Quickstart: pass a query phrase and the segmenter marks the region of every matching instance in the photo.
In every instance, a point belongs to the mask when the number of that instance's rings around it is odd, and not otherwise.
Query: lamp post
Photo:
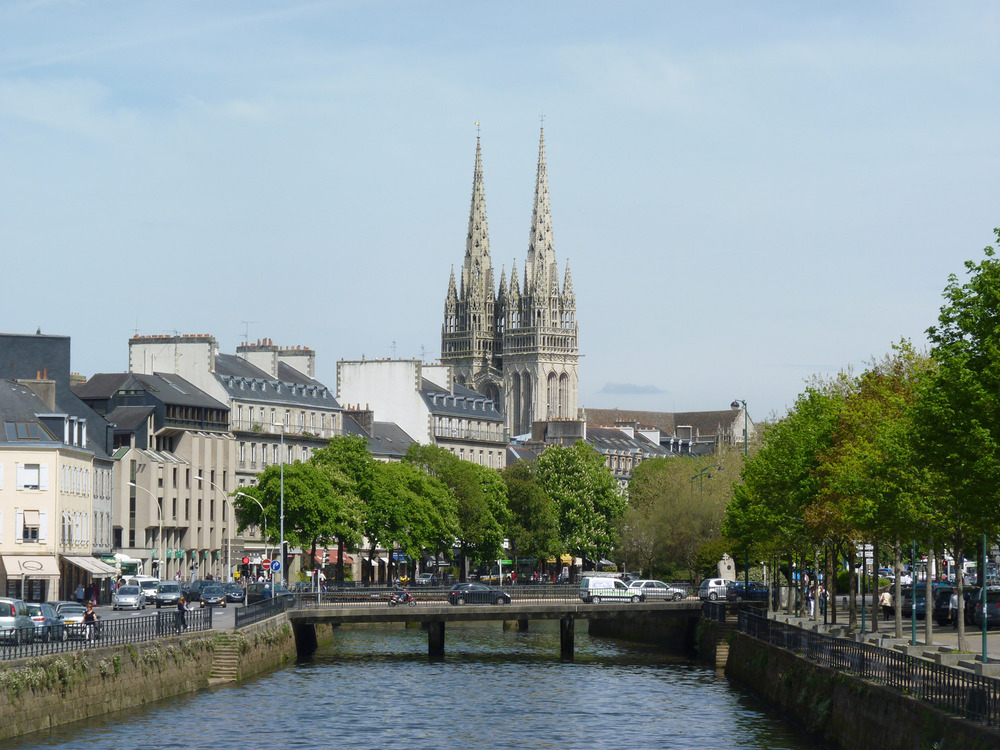
[[[266,534],[266,516],[262,504],[253,496],[238,490],[235,494],[242,497],[249,499],[256,503],[261,510],[263,526],[263,536],[262,538],[265,544],[265,556],[266,554],[267,545]]]
[[[231,550],[232,536],[231,532],[233,519],[231,517],[227,524],[227,581],[232,580]],[[228,495],[216,485],[210,481],[199,476],[195,479],[200,483],[207,483],[222,496],[224,503],[228,503]],[[230,516],[232,516],[232,507],[230,502],[229,506],[230,512]]]
[[[163,573],[159,569],[161,564],[164,560],[162,530],[162,509],[160,508],[159,499],[150,491],[138,485],[134,482],[127,482],[128,486],[146,493],[154,501],[154,505],[157,509],[158,515],[158,540],[160,548],[160,556],[157,564],[158,568],[158,573]],[[164,578],[160,575],[161,580]]]
[[[735,399],[731,404],[731,408],[738,409],[741,405],[744,413],[744,458],[746,462],[748,455],[748,414],[746,406],[746,400],[740,399]],[[748,595],[749,593],[749,551],[745,561],[745,584]]]
[[[703,500],[703,484],[704,474],[709,471],[715,467],[708,466],[703,468],[695,475],[691,477],[691,493],[693,497],[693,484],[696,479],[700,479],[700,493]]]
[[[286,558],[284,543],[284,489],[283,470],[286,457],[284,440],[285,430],[285,423],[281,422],[276,424],[281,427],[280,448],[281,454],[280,471],[280,548],[279,559],[281,560],[280,571],[280,581],[284,586],[287,579],[285,567]]]

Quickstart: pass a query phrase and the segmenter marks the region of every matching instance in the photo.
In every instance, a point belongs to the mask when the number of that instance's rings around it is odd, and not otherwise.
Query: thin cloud
[[[665,393],[665,391],[653,385],[644,385],[621,383],[612,383],[608,382],[599,392],[602,393],[620,395],[645,395]]]

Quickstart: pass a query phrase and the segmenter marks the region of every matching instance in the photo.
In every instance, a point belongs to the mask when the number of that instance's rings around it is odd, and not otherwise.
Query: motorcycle
[[[416,599],[405,589],[395,591],[390,595],[389,602],[389,606],[395,606],[405,604],[409,606],[416,606]]]

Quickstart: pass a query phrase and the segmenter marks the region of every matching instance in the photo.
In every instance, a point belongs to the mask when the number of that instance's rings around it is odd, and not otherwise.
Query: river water
[[[160,702],[112,716],[73,724],[0,744],[2,750],[17,748],[228,748],[253,749],[338,747],[361,748],[523,748],[571,750],[578,748],[696,748],[700,750],[742,748],[805,750],[813,745],[744,692],[710,669],[651,647],[587,636],[585,626],[577,629],[574,662],[560,662],[558,622],[531,622],[528,632],[503,631],[498,623],[447,624],[444,660],[428,659],[426,632],[399,626],[342,628],[335,632],[333,645],[322,649],[314,658],[242,683]]]

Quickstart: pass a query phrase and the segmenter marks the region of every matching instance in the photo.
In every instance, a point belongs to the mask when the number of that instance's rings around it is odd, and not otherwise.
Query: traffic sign
[[[263,570],[267,570],[271,569],[272,562],[271,561],[267,559],[263,559],[261,562],[261,566]]]
[[[281,564],[279,560],[275,560],[270,562],[270,570],[276,572],[281,570]]]

